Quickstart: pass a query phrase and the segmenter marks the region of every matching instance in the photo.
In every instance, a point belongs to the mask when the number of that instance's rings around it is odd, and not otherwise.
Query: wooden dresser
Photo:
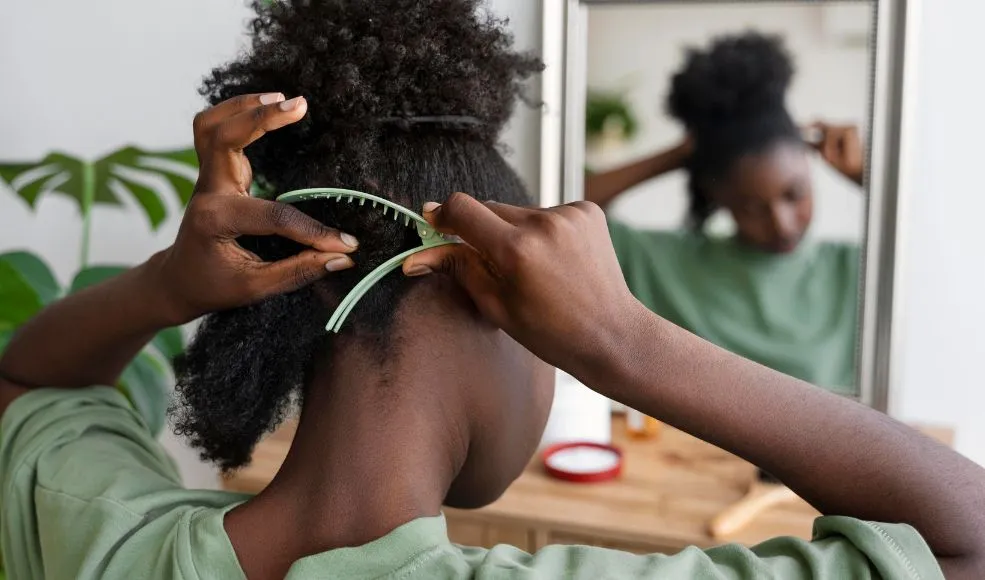
[[[473,511],[445,509],[451,541],[461,544],[488,547],[507,543],[531,552],[550,544],[575,544],[607,547],[638,553],[675,553],[688,546],[710,547],[718,543],[707,534],[706,527],[711,518],[742,497],[756,474],[753,466],[730,454],[672,428],[664,427],[657,439],[637,440],[626,438],[623,417],[613,417],[613,442],[625,452],[624,469],[620,480],[597,484],[575,484],[558,481],[546,476],[537,456],[501,499],[489,507]],[[782,534],[809,539],[817,512],[800,499],[767,511],[746,529],[727,541],[751,545]],[[295,427],[289,424],[257,446],[253,463],[224,482],[227,489],[251,493],[259,492],[270,481],[286,455]],[[923,429],[929,435],[950,444],[954,435],[946,429]]]

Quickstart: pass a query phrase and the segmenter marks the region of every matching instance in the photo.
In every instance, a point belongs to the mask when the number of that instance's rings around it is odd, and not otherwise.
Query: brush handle
[[[709,526],[709,532],[714,539],[721,539],[742,530],[764,511],[774,506],[797,498],[796,494],[786,486],[754,482],[746,496],[722,512],[712,520]]]

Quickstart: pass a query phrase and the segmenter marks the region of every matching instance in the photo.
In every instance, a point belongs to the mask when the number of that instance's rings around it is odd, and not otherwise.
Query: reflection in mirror
[[[588,11],[585,198],[605,206],[625,277],[635,295],[660,315],[731,351],[842,394],[856,395],[860,260],[866,197],[862,189],[870,96],[872,3],[744,3],[661,4],[592,4]]]

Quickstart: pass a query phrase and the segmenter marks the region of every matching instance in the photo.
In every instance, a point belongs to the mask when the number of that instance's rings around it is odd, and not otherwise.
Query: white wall
[[[855,22],[854,30],[869,31],[872,12],[867,4],[828,6],[763,3],[734,3],[730,4],[594,6],[589,9],[588,36],[588,86],[595,90],[625,90],[641,124],[640,134],[622,150],[613,154],[589,155],[589,162],[601,163],[600,168],[637,158],[676,144],[684,134],[680,125],[665,113],[664,104],[672,75],[682,67],[686,47],[707,47],[713,37],[750,30],[783,35],[797,70],[787,103],[796,121],[805,124],[818,120],[857,124],[864,129],[869,113],[870,67],[866,35],[858,38],[837,35],[831,15]],[[815,157],[812,161],[817,208],[811,234],[819,238],[854,241],[861,240],[864,200],[861,190]],[[627,193],[611,208],[614,216],[641,227],[673,229],[681,227],[687,210],[686,177],[680,172],[644,184]]]
[[[171,0],[167,2],[135,2],[131,0],[91,0],[84,2],[36,0],[5,3],[0,21],[0,145],[0,160],[34,160],[57,148],[79,156],[96,157],[129,142],[153,149],[189,146],[191,118],[205,104],[196,92],[202,77],[211,67],[233,58],[242,45],[244,25],[249,15],[245,0]],[[34,212],[8,191],[0,189],[0,251],[27,247],[47,258],[64,284],[78,268],[80,224],[75,203],[55,195],[44,196]],[[169,244],[177,230],[178,218],[169,219],[156,234],[150,233],[141,213],[124,209],[98,208],[94,215],[92,263],[136,263]],[[537,111],[522,110],[505,138],[516,166],[528,184],[539,183],[539,131]],[[525,0],[492,0],[489,5],[497,15],[512,17],[519,47],[540,51],[540,1]],[[168,436],[165,442],[177,457],[189,486],[215,486],[214,473],[197,462],[195,455]],[[178,214],[176,204],[171,203],[172,215]]]
[[[985,4],[977,0],[924,0],[917,57],[919,67],[914,149],[903,165],[910,168],[914,187],[904,209],[903,232],[905,241],[902,266],[903,334],[897,407],[903,418],[952,425],[958,428],[958,450],[985,465],[985,377],[981,368],[985,353],[985,234],[981,223],[985,210],[985,187],[982,183],[983,136],[985,132],[985,118],[981,113],[985,95],[985,78],[970,62],[985,53],[985,41],[979,25],[985,18]]]

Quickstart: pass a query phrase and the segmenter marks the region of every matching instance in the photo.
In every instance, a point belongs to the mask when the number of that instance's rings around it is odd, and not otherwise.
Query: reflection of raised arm
[[[840,173],[857,184],[862,186],[864,177],[864,151],[858,129],[854,126],[837,126],[817,121],[808,128],[817,133],[816,138],[809,140],[814,147],[828,164]]]
[[[687,139],[683,143],[652,156],[617,169],[596,174],[586,174],[585,185],[585,199],[605,208],[616,197],[627,190],[649,180],[669,172],[683,168],[691,154],[693,147],[691,139]]]

